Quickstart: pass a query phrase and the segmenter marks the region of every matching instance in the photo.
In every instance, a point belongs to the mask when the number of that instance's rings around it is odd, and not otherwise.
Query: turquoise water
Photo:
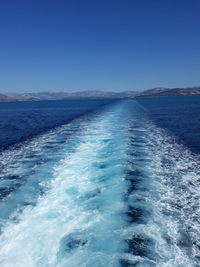
[[[20,147],[4,150],[1,155],[1,164],[2,168],[0,184],[1,189],[0,216],[1,227],[0,244],[0,266],[46,266],[50,267],[59,266],[80,266],[91,267],[96,266],[179,267],[199,266],[199,192],[198,187],[200,182],[199,155],[192,153],[190,149],[176,140],[171,132],[157,124],[150,118],[146,107],[134,100],[126,100],[107,105],[92,114],[86,114],[23,143]]]

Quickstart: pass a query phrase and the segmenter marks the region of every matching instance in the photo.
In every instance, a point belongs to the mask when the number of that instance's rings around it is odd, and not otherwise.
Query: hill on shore
[[[0,93],[0,102],[17,101],[31,101],[50,100],[54,100],[77,99],[88,99],[111,98],[125,98],[148,97],[154,97],[181,96],[200,95],[200,87],[193,87],[191,88],[158,88],[150,89],[142,91],[128,91],[116,92],[94,91],[96,90],[91,91],[67,92],[49,92],[27,93]]]
[[[173,89],[161,88],[164,90],[157,90],[155,89],[147,90],[144,92],[136,96],[139,97],[159,97],[166,96],[164,97],[171,96],[187,96],[196,95],[200,95],[200,87],[196,87],[192,88],[171,88]]]

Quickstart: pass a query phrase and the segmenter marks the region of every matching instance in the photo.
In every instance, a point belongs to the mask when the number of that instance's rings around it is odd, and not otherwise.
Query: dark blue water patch
[[[138,180],[142,180],[140,179],[145,177],[143,176],[145,176],[143,171],[139,169],[129,169],[131,170],[126,170],[125,172],[126,180],[131,181],[135,181],[135,179]],[[135,164],[133,163],[132,163],[133,165]]]
[[[136,264],[132,264],[130,261],[123,259],[121,260],[120,261],[120,266],[123,267],[136,267]]]
[[[66,257],[68,254],[68,253],[72,253],[78,249],[85,246],[88,242],[86,236],[81,233],[77,232],[78,233],[74,232],[76,233],[72,233],[65,236],[60,240],[60,245],[59,250],[57,254],[57,257],[60,258]]]
[[[129,210],[125,213],[128,218],[129,223],[144,224],[146,221],[146,216],[147,216],[145,211],[144,208],[136,206],[129,206],[128,209]]]
[[[146,266],[150,267],[154,267],[158,266],[158,265],[150,260],[142,260],[142,262],[138,260],[132,261],[123,259],[121,260],[120,261],[120,266],[123,267],[139,267],[143,266],[148,267]]]
[[[25,102],[16,102],[0,103],[0,150],[3,150],[13,145],[24,141],[37,135],[59,126],[68,123],[72,120],[81,116],[89,112],[95,112],[96,110],[104,108],[107,105],[114,103],[116,100],[107,99],[103,100],[76,100],[54,101]]]
[[[131,261],[127,260],[122,259],[124,260],[120,260],[120,266],[123,267],[137,267],[138,263],[139,262],[133,263]]]
[[[1,188],[0,189],[0,200],[1,200],[7,197],[14,189],[14,187],[3,187]]]
[[[168,169],[173,168],[176,164],[176,162],[174,162],[168,157],[165,157],[161,158],[161,167],[164,167],[166,169],[167,168]]]
[[[178,138],[178,140],[189,148],[195,153],[200,153],[200,96],[186,96],[184,97],[171,97],[149,98],[143,98],[137,99],[137,102],[145,108],[148,113],[150,118],[160,127],[166,129]]]
[[[91,190],[78,197],[77,198],[77,202],[82,206],[88,210],[92,210],[90,209],[96,210],[100,209],[103,206],[102,201],[100,198],[101,191],[100,188],[96,188],[96,189]]]
[[[135,178],[130,180],[129,179],[128,190],[127,188],[127,193],[130,194],[139,189],[139,185],[141,181],[141,179],[139,178]]]
[[[139,234],[141,235],[137,234],[139,235],[134,235],[129,239],[126,240],[127,244],[128,244],[128,248],[127,252],[135,256],[139,256],[143,258],[147,258],[152,259],[154,258],[152,251],[152,249],[155,245],[153,240],[146,236]]]
[[[49,160],[47,159],[49,158],[40,156],[37,156],[33,157],[26,157],[28,158],[20,162],[23,164],[26,164],[24,165],[30,167],[28,168],[33,168],[34,166],[38,166],[43,164]]]
[[[4,176],[5,181],[6,180],[21,180],[21,176],[17,175],[10,174],[6,176]]]
[[[126,260],[122,260],[121,262],[121,266],[124,267],[139,267],[143,266],[148,267],[146,266],[151,267],[157,267],[158,265],[154,262],[153,262],[150,260],[142,260],[142,262],[138,260],[137,260],[133,262]]]
[[[22,183],[20,181],[14,180],[14,182],[10,185],[2,187],[0,187],[0,201],[4,200],[6,198],[12,193],[18,189],[21,185]]]
[[[130,169],[125,171],[125,178],[127,182],[127,189],[125,194],[125,198],[126,197],[130,195],[135,193],[133,192],[139,191],[143,191],[143,192],[147,190],[148,183],[145,183],[146,178],[146,174],[140,169]],[[130,162],[129,165],[130,167]]]
[[[146,152],[142,151],[135,151],[133,150],[127,153],[127,155],[131,157],[133,157],[137,159],[139,158],[140,159],[144,159],[148,156]]]
[[[145,145],[141,142],[135,142],[135,140],[131,142],[131,145],[132,147],[138,149],[136,148],[140,148],[144,146]]]
[[[191,249],[193,245],[193,243],[191,239],[190,234],[189,234],[185,231],[182,229],[179,231],[180,237],[177,243],[178,246]]]
[[[137,261],[137,260],[133,262],[129,260],[122,259],[121,261],[120,259],[120,266],[123,267],[137,267],[141,266],[141,262]]]
[[[177,242],[177,245],[189,256],[193,254],[193,250],[196,250],[196,255],[194,257],[195,261],[199,263],[200,259],[200,244],[198,240],[197,239],[193,240],[191,231],[186,230],[182,229],[180,229],[179,232],[179,238]]]

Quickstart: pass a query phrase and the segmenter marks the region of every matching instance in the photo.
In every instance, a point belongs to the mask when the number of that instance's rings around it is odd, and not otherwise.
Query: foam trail
[[[195,267],[199,266],[199,197],[198,186],[200,182],[199,160],[183,147],[177,144],[173,138],[153,124],[140,106],[134,101],[125,101],[112,106],[91,118],[85,119],[52,133],[51,138],[44,135],[44,147],[40,139],[37,145],[41,155],[45,154],[46,140],[57,148],[56,142],[62,141],[59,149],[52,151],[51,146],[48,152],[49,159],[41,166],[36,168],[36,172],[26,180],[14,194],[5,199],[5,208],[12,206],[9,214],[2,217],[3,222],[2,233],[0,237],[0,266],[50,266],[80,266],[91,267],[96,266],[177,267]],[[32,183],[36,179],[36,189],[40,185],[46,188],[42,195],[28,189],[34,187]],[[27,206],[22,205],[23,201],[27,199],[29,191],[34,203]],[[72,135],[68,142],[62,143],[66,138],[66,131],[72,131]],[[21,209],[13,205],[15,199],[19,201]]]
[[[127,173],[127,179],[129,182],[129,188],[127,196],[127,201],[129,204],[128,216],[131,223],[125,232],[127,243],[129,247],[128,252],[135,256],[125,262],[125,266],[133,266],[130,264],[140,267],[146,266],[173,267],[199,266],[199,247],[200,225],[198,220],[199,208],[199,192],[198,187],[200,183],[200,179],[199,158],[194,156],[184,147],[178,144],[174,138],[154,125],[139,105],[133,104],[129,110],[129,130],[130,134],[129,155],[133,159],[129,161],[129,169]]]
[[[0,156],[0,165],[1,169],[0,176],[0,225],[3,226],[10,216],[15,217],[13,213],[14,211],[18,213],[24,206],[31,205],[35,205],[39,195],[43,194],[48,189],[49,183],[54,177],[54,167],[66,154],[66,149],[70,154],[77,143],[74,142],[74,135],[79,132],[80,124],[83,129],[85,125],[79,119],[71,123],[63,126],[46,134],[36,138],[30,142],[26,142],[23,146],[18,149],[14,149],[3,152]],[[85,121],[87,121],[87,117]]]
[[[123,113],[122,106],[113,111],[109,111],[94,120],[79,138],[79,144],[74,153],[68,156],[59,163],[56,168],[54,174],[55,179],[51,183],[49,191],[39,199],[35,207],[28,207],[23,210],[18,223],[8,223],[5,227],[1,236],[2,249],[0,250],[1,266],[13,266],[17,261],[19,266],[56,266],[92,266],[96,263],[100,266],[117,266],[119,255],[123,252],[125,244],[120,237],[122,230],[126,223],[121,216],[124,204],[122,200],[125,185],[123,175],[123,167],[126,156],[126,132],[125,125],[117,123],[122,120]]]

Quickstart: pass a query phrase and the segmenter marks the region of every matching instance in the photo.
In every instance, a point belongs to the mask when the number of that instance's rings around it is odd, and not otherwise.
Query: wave
[[[0,239],[0,262],[1,266],[96,266],[150,266],[169,267],[198,266],[199,262],[199,196],[198,187],[200,180],[199,173],[199,158],[194,156],[184,147],[178,144],[173,137],[153,124],[141,106],[132,100],[118,103],[92,116],[85,117],[52,131],[29,143],[19,150],[2,153],[4,171],[2,175],[2,182],[14,185],[10,181],[21,183],[17,188],[10,187],[10,193],[3,195],[0,205],[3,212],[1,216],[2,224]]]

